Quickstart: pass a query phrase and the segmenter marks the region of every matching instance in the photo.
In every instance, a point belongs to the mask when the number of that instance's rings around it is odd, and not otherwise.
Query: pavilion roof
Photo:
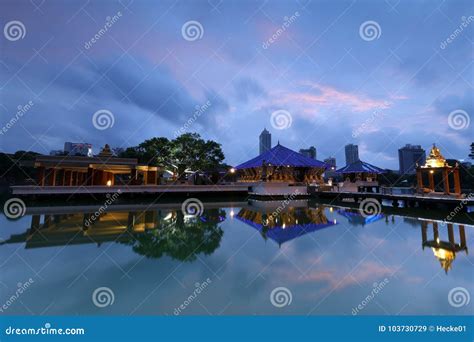
[[[281,166],[304,167],[324,168],[325,169],[330,166],[325,163],[305,156],[288,148],[283,146],[278,143],[275,147],[248,161],[236,166],[236,169],[244,169],[257,167],[261,167],[263,162],[267,164],[271,164],[273,166]]]
[[[385,170],[373,165],[359,160],[351,164],[345,166],[335,171],[338,173],[372,173],[379,174],[384,173],[387,171]]]

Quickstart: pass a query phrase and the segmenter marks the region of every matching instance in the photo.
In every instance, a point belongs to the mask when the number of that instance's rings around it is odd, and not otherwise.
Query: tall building
[[[64,152],[68,155],[78,155],[91,157],[93,156],[92,149],[92,145],[88,143],[81,143],[65,142],[64,147]]]
[[[408,144],[398,150],[399,160],[399,170],[400,174],[414,174],[416,171],[416,165],[417,163],[421,165],[425,164],[426,158],[425,150],[419,145],[414,145]]]
[[[300,148],[299,153],[304,155],[308,157],[313,159],[317,159],[317,151],[315,147],[313,146],[309,147],[311,148],[305,149],[301,149]]]
[[[328,164],[332,170],[335,170],[337,168],[336,163],[336,159],[333,157],[329,157],[325,159],[324,158],[324,163]]]
[[[345,151],[346,165],[352,164],[353,163],[357,161],[359,161],[358,146],[359,145],[349,144],[345,146]]]
[[[261,154],[271,149],[271,135],[265,128],[261,133],[259,137],[259,154]]]

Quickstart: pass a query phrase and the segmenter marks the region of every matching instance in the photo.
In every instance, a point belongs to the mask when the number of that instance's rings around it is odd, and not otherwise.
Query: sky
[[[0,151],[30,150],[46,154],[53,150],[62,149],[65,141],[92,143],[96,154],[106,142],[113,147],[130,147],[156,136],[172,138],[183,132],[197,132],[203,137],[221,142],[228,164],[236,165],[258,155],[258,135],[265,127],[271,132],[273,146],[278,142],[295,150],[315,146],[319,160],[334,156],[338,166],[345,166],[344,146],[349,143],[359,144],[359,159],[385,168],[398,169],[398,149],[408,143],[420,145],[428,151],[434,141],[446,158],[467,159],[474,132],[471,120],[473,113],[474,2],[470,1],[418,1],[322,1],[310,0],[288,1],[218,1],[145,1],[131,0],[91,2],[87,1],[1,0],[0,24],[3,28],[0,40]]]

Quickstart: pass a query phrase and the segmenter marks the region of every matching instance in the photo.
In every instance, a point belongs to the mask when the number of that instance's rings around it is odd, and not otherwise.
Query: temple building
[[[93,157],[81,156],[49,156],[43,155],[37,156],[34,162],[34,166],[37,170],[37,186],[112,186],[116,184],[139,185],[145,184],[154,185],[158,183],[158,168],[154,166],[143,165],[139,165],[137,159],[131,158],[115,158],[107,144],[98,155]]]
[[[339,191],[358,192],[379,192],[379,185],[377,178],[379,175],[387,172],[377,166],[358,160],[337,170],[336,173],[342,175],[344,181],[339,187]]]
[[[450,166],[434,143],[425,164],[417,167],[416,171],[417,177],[417,191],[420,193],[435,193],[437,189],[437,184],[442,184],[443,193],[446,195],[452,194],[458,197],[461,195],[461,188],[459,170],[459,165],[454,166]],[[450,176],[451,174],[454,184],[454,188],[451,192],[450,181]],[[425,182],[426,174],[428,178],[427,187],[425,187]],[[435,177],[440,177],[440,182],[435,182]]]
[[[321,184],[324,182],[322,176],[327,167],[325,163],[308,157],[283,146],[278,142],[276,146],[260,155],[250,160],[235,167],[239,182],[244,182],[255,183],[249,192],[259,195],[283,195],[297,192],[301,195],[307,193],[307,185],[316,183]]]

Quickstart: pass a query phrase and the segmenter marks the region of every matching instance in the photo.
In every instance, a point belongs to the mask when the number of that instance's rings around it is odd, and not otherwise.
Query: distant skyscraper
[[[259,138],[259,154],[261,154],[271,149],[271,135],[265,128],[260,135]]]
[[[349,144],[345,146],[345,151],[346,165],[352,164],[353,163],[359,160],[358,147],[358,145],[350,144]]]
[[[398,150],[399,160],[399,168],[400,174],[414,174],[416,170],[416,164],[424,165],[426,158],[425,150],[419,145],[415,145],[407,144],[406,146],[401,148]]]
[[[309,147],[311,148],[305,149],[300,149],[299,152],[300,153],[308,157],[313,159],[317,159],[317,152],[315,147],[313,146]]]
[[[324,158],[324,163],[328,164],[331,168],[332,169],[336,169],[336,159],[333,157],[329,157],[325,159]]]
[[[92,145],[88,143],[81,143],[65,142],[64,147],[64,152],[68,154],[69,155],[77,155],[93,157],[92,149]]]

